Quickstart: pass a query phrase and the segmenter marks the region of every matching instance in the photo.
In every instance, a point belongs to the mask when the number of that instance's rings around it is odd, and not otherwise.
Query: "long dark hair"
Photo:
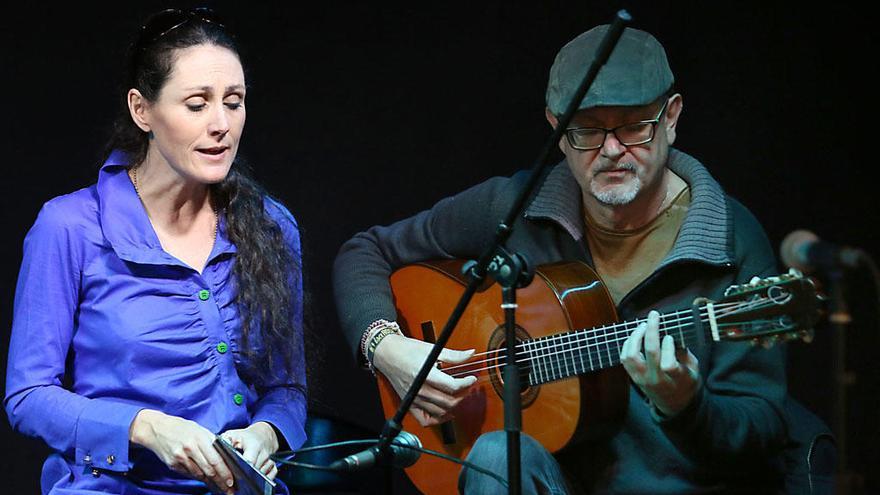
[[[294,313],[302,314],[301,301],[295,299],[292,288],[301,281],[301,268],[297,265],[279,226],[265,211],[266,192],[251,176],[245,165],[237,157],[224,181],[210,186],[213,206],[225,212],[227,233],[237,250],[233,271],[237,284],[236,302],[240,309],[242,327],[241,348],[245,355],[244,375],[257,384],[266,378],[278,375],[276,367],[281,366],[288,372],[292,371],[294,360],[304,358],[300,353],[302,328],[295,328]],[[240,52],[232,36],[214,13],[205,9],[186,11],[173,9],[161,12],[150,17],[129,49],[127,60],[127,75],[123,85],[123,94],[135,87],[148,102],[156,102],[172,70],[177,50],[204,44],[226,48],[241,58]],[[149,135],[134,124],[124,101],[105,150],[107,155],[114,150],[121,150],[129,154],[131,166],[137,166],[144,161],[149,145]]]

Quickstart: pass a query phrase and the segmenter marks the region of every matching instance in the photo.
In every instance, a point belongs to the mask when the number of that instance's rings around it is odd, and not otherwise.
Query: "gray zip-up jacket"
[[[653,414],[635,385],[631,387],[630,403],[620,429],[606,442],[579,445],[556,456],[568,473],[588,492],[637,493],[697,493],[723,491],[771,492],[777,488],[776,457],[786,437],[781,405],[785,394],[784,352],[781,348],[763,349],[740,343],[723,342],[692,350],[700,362],[703,385],[689,408],[674,417],[663,419]],[[334,267],[335,296],[342,327],[355,355],[364,328],[377,319],[397,319],[387,278],[398,267],[418,261],[442,258],[475,258],[488,246],[496,227],[528,179],[525,170],[509,178],[496,177],[437,203],[433,208],[388,226],[377,226],[356,235],[342,246]],[[670,148],[668,167],[690,184],[692,201],[674,247],[653,273],[623,298],[617,309],[620,317],[627,320],[644,316],[652,308],[662,312],[690,308],[696,296],[719,300],[729,285],[748,282],[751,277],[777,275],[777,262],[762,227],[746,208],[725,194],[703,165],[685,153]],[[516,223],[507,247],[525,253],[535,265],[564,260],[579,260],[592,264],[584,230],[581,191],[565,162],[552,168]]]

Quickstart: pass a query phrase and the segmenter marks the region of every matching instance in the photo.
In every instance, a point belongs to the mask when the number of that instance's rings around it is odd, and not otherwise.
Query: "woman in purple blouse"
[[[167,10],[150,17],[131,48],[125,107],[109,144],[110,151],[93,186],[47,201],[27,236],[16,294],[5,403],[12,425],[22,433],[41,438],[55,451],[44,464],[41,481],[43,494],[108,493],[143,494],[234,492],[232,474],[212,445],[217,433],[242,450],[245,458],[272,478],[278,471],[269,456],[281,448],[297,448],[304,442],[305,398],[299,234],[292,215],[248,177],[236,157],[245,121],[245,79],[237,48],[222,23],[207,10]]]

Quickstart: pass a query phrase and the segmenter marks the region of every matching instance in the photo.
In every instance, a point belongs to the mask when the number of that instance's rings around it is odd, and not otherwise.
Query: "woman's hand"
[[[279,447],[278,438],[273,427],[268,423],[261,421],[253,424],[243,429],[234,429],[223,432],[220,436],[234,447],[242,452],[242,457],[268,477],[273,480],[278,472],[275,462],[271,460],[269,456],[277,451]]]
[[[212,491],[220,491],[229,495],[233,495],[234,477],[213,445],[215,435],[205,428],[195,422],[178,417],[165,414],[157,410],[144,409],[139,412],[132,423],[130,430],[130,442],[145,447],[152,451],[167,465],[175,471],[192,477],[208,484]]]

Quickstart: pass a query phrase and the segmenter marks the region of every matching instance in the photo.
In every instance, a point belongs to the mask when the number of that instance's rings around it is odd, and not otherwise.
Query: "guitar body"
[[[599,434],[624,413],[628,397],[628,381],[623,367],[617,367],[526,388],[521,394],[523,432],[533,437],[551,452],[556,452],[579,440]],[[529,286],[517,292],[517,322],[520,339],[534,339],[575,329],[590,328],[616,321],[615,307],[599,277],[586,265],[577,261],[538,266],[534,280]],[[392,274],[391,282],[401,327],[408,336],[432,342],[441,331],[464,289],[465,281],[460,274],[461,261],[441,261],[407,266]],[[500,367],[492,367],[477,373],[478,382],[454,412],[456,418],[449,422],[454,438],[444,437],[439,426],[424,428],[409,414],[403,422],[404,429],[417,435],[426,448],[464,459],[480,434],[504,428],[504,408]],[[504,315],[501,307],[501,289],[496,283],[477,292],[447,344],[447,348],[463,350],[472,348],[481,353],[504,347]],[[457,482],[460,466],[433,456],[422,455],[416,464],[406,470],[409,476],[421,492],[429,494],[457,494]],[[379,393],[386,418],[392,416],[401,400],[386,379],[379,374]],[[505,359],[491,354],[493,365]]]

